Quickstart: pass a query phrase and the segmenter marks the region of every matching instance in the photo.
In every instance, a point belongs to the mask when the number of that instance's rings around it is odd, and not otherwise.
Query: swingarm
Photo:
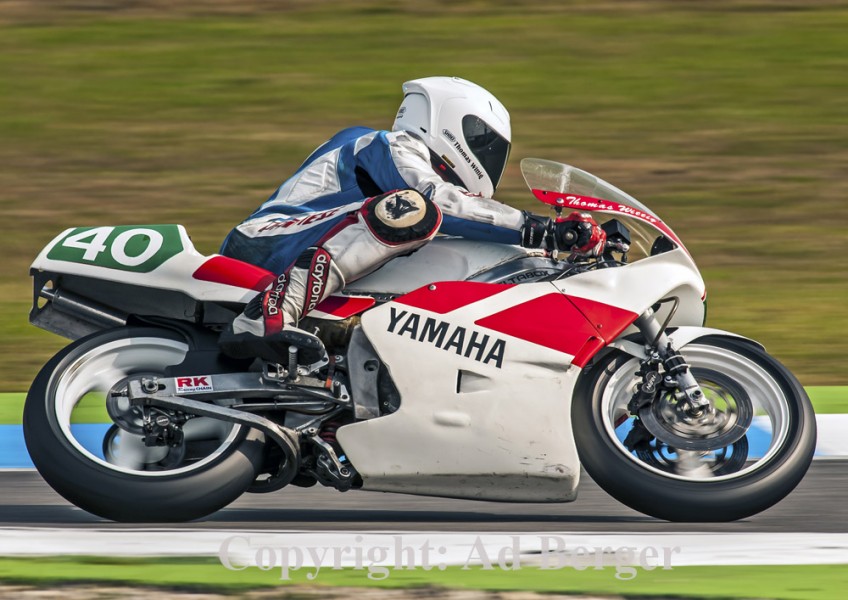
[[[254,492],[268,492],[277,490],[292,482],[305,466],[307,472],[323,483],[344,491],[352,486],[356,473],[351,466],[341,464],[333,448],[317,435],[321,423],[353,410],[351,397],[343,378],[337,374],[324,379],[301,377],[294,381],[270,372],[266,369],[263,375],[252,372],[195,376],[160,377],[146,376],[129,380],[125,388],[111,392],[112,398],[124,396],[129,402],[126,412],[140,411],[146,445],[180,445],[182,437],[182,425],[193,417],[209,417],[262,431],[283,453],[269,478],[256,482],[250,489]],[[288,410],[319,416],[298,427],[288,428],[254,412],[283,411]],[[302,455],[302,447],[307,441],[317,447],[317,468],[313,467],[314,457]]]

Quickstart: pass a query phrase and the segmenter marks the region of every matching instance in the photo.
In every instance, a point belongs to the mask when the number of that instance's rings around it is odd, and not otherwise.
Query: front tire
[[[624,431],[635,423],[625,408],[637,383],[638,360],[617,352],[604,357],[585,374],[578,385],[572,409],[573,428],[581,462],[591,477],[608,493],[623,503],[643,513],[666,520],[687,522],[718,522],[742,519],[773,506],[793,490],[809,468],[815,448],[816,436],[815,416],[804,389],[791,373],[776,360],[754,345],[743,340],[713,336],[700,339],[680,349],[697,380],[703,377],[725,382],[731,393],[741,388],[755,409],[759,450],[749,450],[749,438],[753,438],[753,431],[728,448],[710,452],[679,451],[653,441],[649,451],[631,451],[623,444]],[[722,373],[721,377],[709,374]]]
[[[98,333],[76,341],[58,353],[39,372],[27,396],[23,424],[27,448],[38,471],[51,487],[68,500],[84,510],[111,520],[129,522],[170,522],[196,519],[217,511],[239,497],[254,481],[262,461],[264,436],[259,432],[209,419],[196,418],[181,448],[145,447],[141,436],[126,430],[127,420],[118,419],[124,430],[106,424],[99,445],[83,439],[80,430],[86,427],[74,423],[77,410],[107,414],[103,404],[117,386],[129,376],[143,374],[163,375],[165,367],[181,363],[190,346],[179,334],[164,329],[127,327]],[[116,449],[121,435],[124,441],[123,453]]]

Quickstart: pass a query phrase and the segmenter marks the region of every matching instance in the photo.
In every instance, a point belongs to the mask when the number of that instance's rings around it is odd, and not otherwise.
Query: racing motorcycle
[[[300,324],[320,335],[329,352],[316,364],[302,365],[295,346],[276,363],[228,358],[217,351],[218,334],[275,274],[221,255],[201,256],[181,225],[73,227],[54,238],[33,262],[34,294],[31,323],[73,340],[38,373],[26,400],[23,429],[31,458],[46,481],[70,502],[91,513],[118,521],[184,521],[209,515],[247,492],[266,494],[294,484],[507,502],[567,502],[576,499],[581,465],[604,490],[625,504],[648,515],[674,521],[726,521],[748,517],[777,503],[799,483],[811,463],[817,435],[811,403],[796,378],[758,343],[736,334],[705,327],[705,283],[684,244],[655,212],[614,186],[574,166],[526,158],[520,167],[532,194],[562,217],[563,210],[591,214],[605,233],[602,251],[593,258],[440,236],[413,254],[395,259],[322,302]]]

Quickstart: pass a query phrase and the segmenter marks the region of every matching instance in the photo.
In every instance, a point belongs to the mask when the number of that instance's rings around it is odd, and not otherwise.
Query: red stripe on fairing
[[[584,298],[573,296],[566,296],[575,306],[592,324],[606,343],[612,342],[637,318],[639,314],[610,305]]]
[[[587,299],[567,296],[559,293],[551,293],[533,299],[476,321],[476,325],[490,329],[573,356],[572,364],[584,367],[595,354],[613,340],[637,318],[636,314],[616,307]]]
[[[571,363],[577,366],[583,368],[591,359],[598,352],[606,346],[606,341],[592,335],[584,344],[581,348],[574,356]]]
[[[582,211],[591,212],[595,211],[632,217],[653,225],[677,244],[685,249],[685,247],[677,235],[659,218],[651,214],[614,201],[585,196],[548,191],[536,189],[531,189],[534,196],[541,201],[550,205]]]
[[[579,352],[589,338],[597,335],[596,331],[577,308],[562,293],[549,293],[475,321],[476,325],[574,356]]]
[[[320,302],[313,311],[320,312],[342,319],[348,318],[364,311],[375,305],[376,301],[374,298],[364,297],[355,297],[331,296]]]
[[[409,306],[426,310],[439,314],[445,314],[500,293],[510,288],[514,284],[481,283],[477,282],[441,282],[419,288],[394,300],[395,302]]]
[[[202,264],[193,274],[194,279],[260,291],[264,291],[276,276],[272,273],[257,266],[224,256],[214,256]]]

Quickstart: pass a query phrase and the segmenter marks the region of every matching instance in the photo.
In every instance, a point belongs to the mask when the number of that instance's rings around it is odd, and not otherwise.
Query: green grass
[[[4,219],[0,245],[0,391],[24,390],[39,367],[65,342],[26,324],[31,292],[26,270],[39,249],[67,225],[184,222],[201,252],[213,252],[229,229],[255,208],[320,143],[344,125],[389,126],[399,102],[402,80],[432,74],[456,74],[483,83],[511,108],[515,144],[500,198],[522,208],[544,209],[529,199],[518,173],[518,158],[536,156],[577,164],[626,189],[663,215],[684,240],[703,269],[710,295],[710,325],[759,339],[808,385],[848,385],[843,357],[848,355],[848,202],[848,128],[844,100],[848,91],[848,8],[834,0],[697,2],[543,1],[469,3],[356,0],[350,2],[240,3],[206,0],[197,9],[147,0],[129,3],[12,2],[0,6],[0,205]]]
[[[26,393],[4,393],[0,395],[0,425],[11,424],[20,424],[22,421],[22,416]]]
[[[848,387],[809,387],[807,390],[817,414],[841,414],[848,413]],[[77,423],[109,423],[110,419],[105,409],[102,397],[94,394],[85,396],[73,413],[72,422]],[[0,425],[7,424],[20,424],[26,395],[22,393],[0,393]]]
[[[91,393],[83,397],[73,413],[71,423],[108,423],[112,421],[105,410],[105,402],[102,394]],[[23,409],[26,393],[0,393],[0,424],[21,424]]]
[[[815,410],[817,414],[843,414],[848,413],[848,387],[826,387],[813,386],[805,388],[813,404]]]
[[[41,585],[65,585],[71,582],[106,582],[148,586],[174,586],[202,589],[214,588],[234,591],[262,587],[279,587],[281,592],[289,585],[407,588],[412,587],[446,587],[497,590],[512,590],[664,597],[711,598],[769,598],[819,600],[841,599],[848,584],[848,572],[843,565],[687,567],[648,571],[637,569],[634,579],[618,580],[614,566],[599,570],[578,571],[570,569],[544,571],[528,567],[513,571],[450,568],[445,571],[392,571],[389,577],[381,581],[368,580],[367,570],[344,569],[340,571],[322,570],[314,581],[306,580],[306,571],[293,572],[291,581],[280,581],[280,569],[263,572],[255,568],[239,571],[228,571],[215,559],[179,559],[51,558],[0,558],[0,581],[33,583]]]

